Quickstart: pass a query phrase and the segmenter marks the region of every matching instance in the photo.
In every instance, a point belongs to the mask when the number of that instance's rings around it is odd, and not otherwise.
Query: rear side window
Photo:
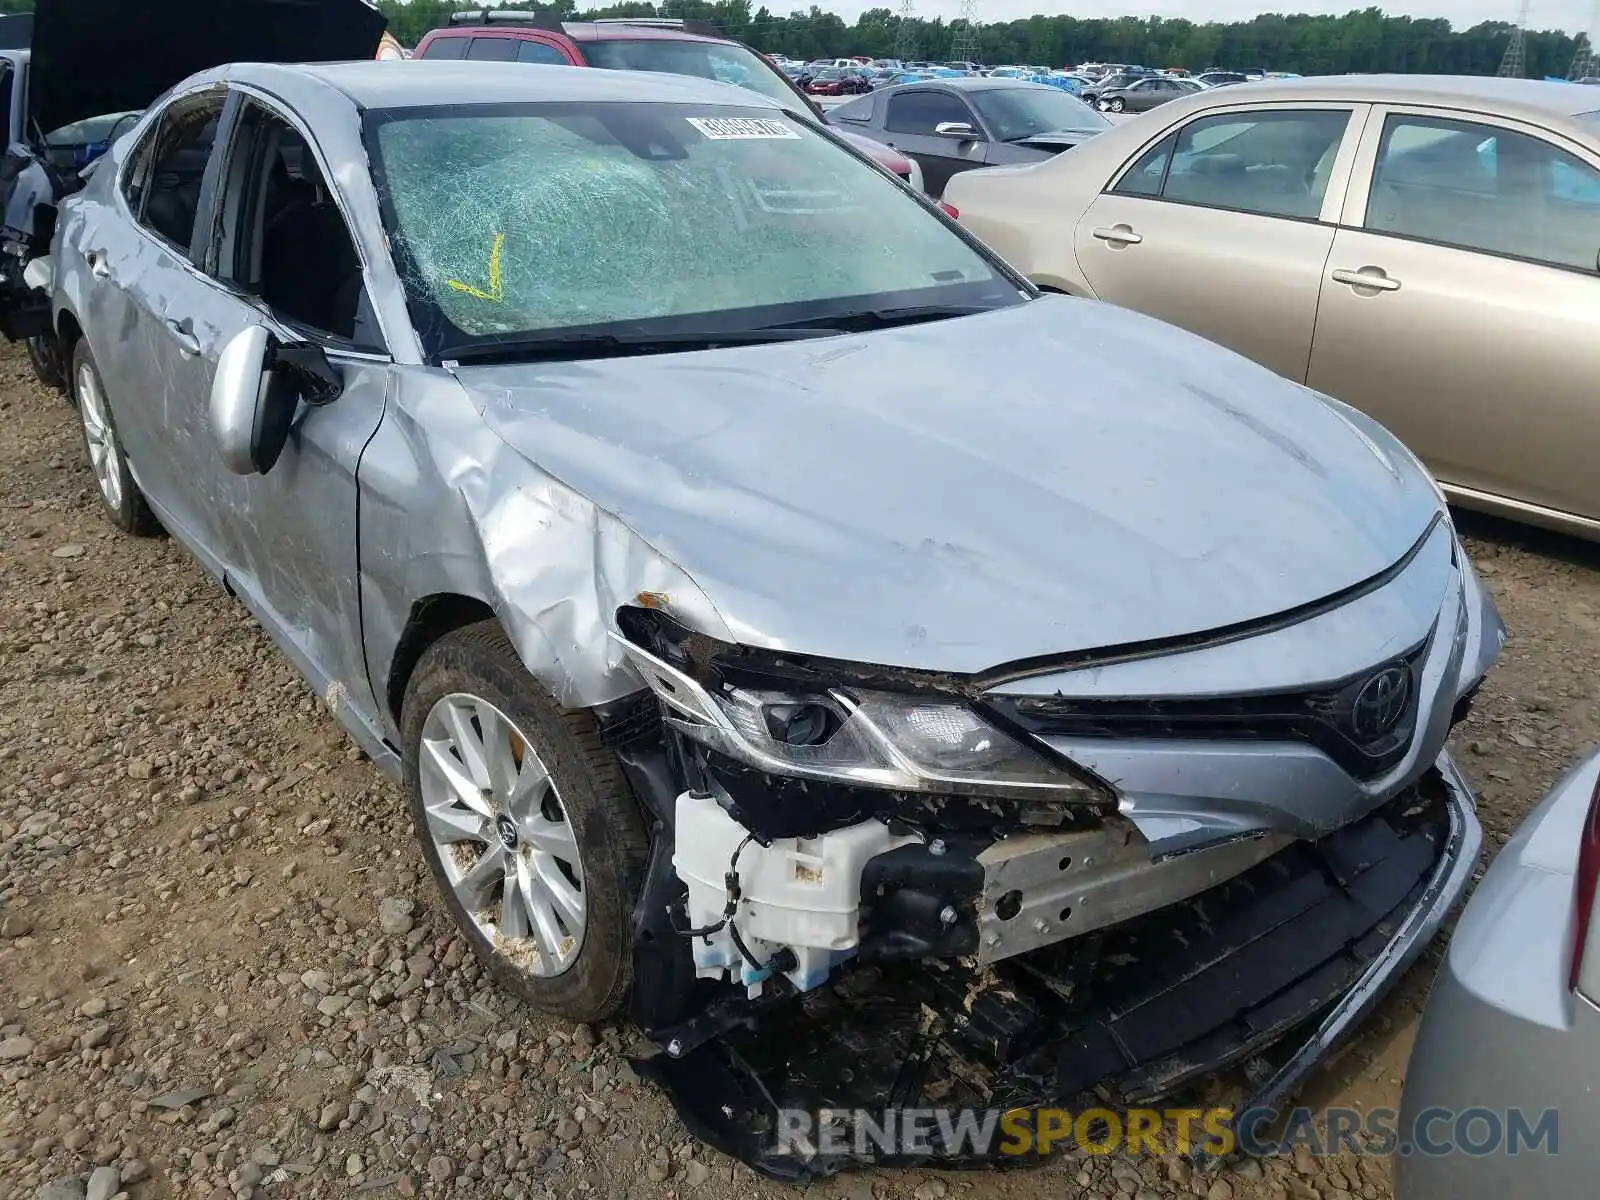
[[[1320,214],[1337,155],[1350,119],[1350,110],[1311,110],[1225,114],[1197,119],[1163,141],[1133,164],[1112,189],[1118,193],[1274,217],[1315,220]]]
[[[459,59],[464,58],[470,38],[457,36],[435,37],[426,45],[417,57],[425,59]]]
[[[517,55],[518,39],[494,37],[474,37],[466,56],[470,60],[487,61],[515,61]]]
[[[877,98],[870,94],[832,109],[829,114],[830,120],[857,123],[868,123],[872,120],[874,105]]]
[[[1417,116],[1391,116],[1386,121],[1364,224],[1370,230],[1594,273],[1600,265],[1600,172],[1568,152],[1538,138],[1495,126]]]
[[[212,152],[225,98],[221,90],[176,101],[164,112],[156,130],[142,200],[142,211],[135,209],[137,218],[143,226],[187,254],[193,240],[202,184]]]
[[[1123,175],[1112,189],[1116,194],[1152,197],[1160,197],[1164,185],[1167,170],[1178,135],[1174,133],[1163,140],[1139,159]]]

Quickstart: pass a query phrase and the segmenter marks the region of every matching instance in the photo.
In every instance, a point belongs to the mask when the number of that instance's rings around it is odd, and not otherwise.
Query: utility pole
[[[961,0],[957,20],[964,22],[963,27],[954,34],[951,52],[952,61],[965,61],[976,62],[978,57],[977,20],[977,0]]]
[[[1587,31],[1579,36],[1577,50],[1567,78],[1573,81],[1600,76],[1600,55],[1596,51],[1596,44],[1600,39],[1600,0],[1595,1]]]
[[[915,16],[915,0],[901,0],[898,10],[898,18],[899,22],[893,50],[895,56],[903,63],[917,59],[918,48],[913,23]]]
[[[1531,0],[1521,0],[1517,24],[1504,57],[1497,72],[1498,77],[1509,77],[1522,78],[1526,76],[1526,56],[1525,35],[1529,19]]]

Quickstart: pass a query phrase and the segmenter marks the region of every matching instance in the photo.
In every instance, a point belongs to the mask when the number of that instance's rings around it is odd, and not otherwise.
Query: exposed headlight
[[[758,770],[771,774],[901,791],[996,795],[1100,804],[1106,799],[1095,787],[1011,737],[958,699],[845,687],[777,691],[726,685],[708,688],[691,676],[620,636],[617,640],[665,707],[667,725],[701,744]]]

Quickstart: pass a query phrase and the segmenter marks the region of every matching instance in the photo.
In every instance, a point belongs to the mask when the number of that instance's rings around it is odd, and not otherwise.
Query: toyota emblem
[[[519,838],[516,824],[508,815],[502,814],[496,819],[495,826],[497,836],[505,850],[514,852],[518,846]]]
[[[1365,742],[1373,741],[1392,731],[1405,714],[1409,699],[1411,683],[1409,671],[1402,665],[1391,665],[1377,672],[1364,683],[1356,694],[1351,708],[1351,725],[1356,736]]]

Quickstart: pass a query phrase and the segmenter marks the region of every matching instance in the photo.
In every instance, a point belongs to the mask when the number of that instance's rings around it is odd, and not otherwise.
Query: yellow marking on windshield
[[[483,300],[497,303],[503,301],[504,296],[502,283],[501,266],[502,253],[505,236],[504,232],[496,234],[489,258],[489,278],[487,291],[453,279],[445,281],[449,288]]]

